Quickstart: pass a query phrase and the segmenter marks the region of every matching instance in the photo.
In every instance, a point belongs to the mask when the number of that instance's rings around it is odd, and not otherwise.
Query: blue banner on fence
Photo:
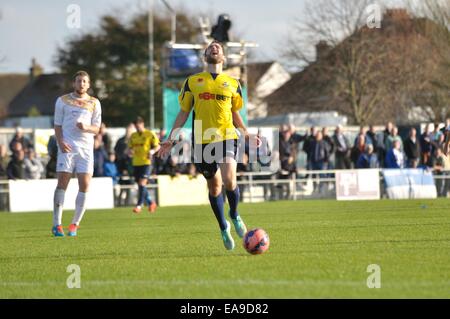
[[[394,199],[426,198],[437,198],[437,192],[433,176],[431,171],[422,169],[383,169],[382,173],[385,181],[386,189],[389,198]]]

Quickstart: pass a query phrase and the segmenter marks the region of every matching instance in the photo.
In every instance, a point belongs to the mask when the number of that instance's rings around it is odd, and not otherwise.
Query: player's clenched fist
[[[156,154],[159,158],[164,158],[170,151],[173,145],[173,143],[172,142],[168,140],[169,141],[165,141],[160,144],[160,148]]]
[[[83,131],[87,131],[88,127],[87,125],[81,122],[78,122],[76,125],[79,129]]]

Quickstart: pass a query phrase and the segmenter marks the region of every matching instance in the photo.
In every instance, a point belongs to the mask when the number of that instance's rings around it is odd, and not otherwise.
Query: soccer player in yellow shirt
[[[151,172],[151,158],[154,152],[156,152],[159,148],[159,140],[155,133],[149,130],[145,129],[144,121],[142,117],[138,117],[134,122],[137,131],[130,136],[129,145],[132,157],[133,173],[135,180],[138,184],[138,199],[137,204],[133,210],[134,213],[140,213],[142,209],[142,206],[145,200],[148,205],[149,212],[154,213],[157,205],[151,199],[146,186]]]
[[[168,154],[175,142],[177,133],[187,120],[191,110],[193,110],[193,145],[194,161],[197,169],[206,178],[209,191],[209,201],[220,227],[222,240],[226,249],[232,250],[235,245],[230,230],[230,224],[224,216],[224,203],[222,195],[222,183],[224,183],[230,208],[229,215],[234,225],[238,236],[242,238],[247,230],[245,225],[237,210],[240,195],[236,180],[238,135],[236,129],[248,140],[249,136],[239,112],[243,105],[241,87],[239,81],[223,73],[223,65],[225,58],[222,45],[214,40],[205,50],[204,56],[208,65],[208,70],[188,77],[180,91],[179,100],[181,108],[168,139],[162,143],[157,155],[163,157]],[[256,136],[256,144],[260,145],[260,140]]]

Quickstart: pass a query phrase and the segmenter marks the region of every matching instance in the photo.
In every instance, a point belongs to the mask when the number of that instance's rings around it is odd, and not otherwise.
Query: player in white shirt
[[[64,236],[62,225],[62,215],[65,193],[68,185],[73,173],[77,174],[79,189],[75,204],[75,213],[72,222],[69,226],[68,236],[76,236],[79,224],[85,212],[86,194],[88,190],[93,171],[94,158],[93,160],[94,138],[99,131],[101,124],[101,106],[99,101],[95,98],[88,95],[87,92],[90,87],[90,78],[87,72],[83,71],[79,71],[74,75],[73,80],[74,92],[60,97],[56,100],[54,119],[54,126],[58,147],[57,165],[56,172],[57,170],[58,183],[54,195],[53,225],[52,232],[55,236],[60,237]]]

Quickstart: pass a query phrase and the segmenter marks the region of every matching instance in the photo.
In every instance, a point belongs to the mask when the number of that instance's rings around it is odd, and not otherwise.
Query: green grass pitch
[[[341,202],[331,200],[276,202],[240,205],[240,212],[249,228],[261,227],[267,231],[271,239],[269,251],[262,255],[254,256],[247,254],[233,229],[236,247],[233,251],[226,251],[221,240],[216,221],[208,206],[159,208],[155,215],[144,212],[134,216],[129,207],[110,210],[87,211],[76,238],[55,238],[51,236],[51,213],[10,214],[0,212],[0,298],[450,298],[450,202],[445,199],[433,200]],[[381,289],[368,289],[366,282],[371,273],[366,271],[369,264],[378,264],[381,269]],[[81,289],[69,289],[65,282],[71,274],[66,270],[69,264],[80,265]],[[73,211],[66,211],[63,220],[65,228],[70,223]]]

